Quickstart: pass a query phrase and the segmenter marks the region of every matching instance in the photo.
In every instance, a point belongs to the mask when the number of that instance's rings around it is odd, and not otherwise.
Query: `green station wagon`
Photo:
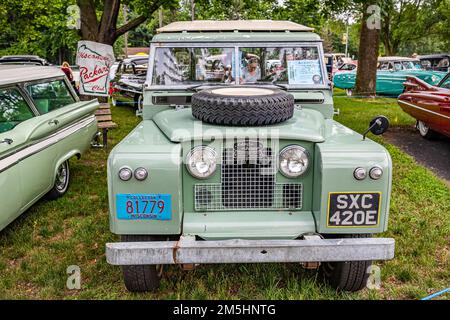
[[[69,159],[75,156],[79,157],[90,145],[92,139],[97,131],[97,125],[94,113],[98,106],[98,101],[80,102],[64,74],[58,68],[38,66],[1,65],[0,70],[0,207],[0,231],[43,196],[52,199],[62,196],[68,188],[70,176],[69,169]]]
[[[332,286],[343,290],[356,291],[365,287],[371,268],[371,261],[393,259],[395,239],[372,236],[387,230],[391,186],[392,166],[390,155],[384,147],[333,120],[334,111],[331,85],[327,77],[321,38],[310,28],[287,21],[194,21],[173,23],[159,29],[151,42],[149,65],[144,91],[143,121],[111,151],[108,161],[108,183],[111,232],[121,236],[121,242],[106,243],[107,263],[122,266],[125,284],[129,291],[154,290],[158,288],[164,265],[176,264],[188,270],[201,264],[236,263],[297,262],[308,268],[319,268]],[[386,130],[389,121],[381,116],[372,120],[367,131],[379,135]]]

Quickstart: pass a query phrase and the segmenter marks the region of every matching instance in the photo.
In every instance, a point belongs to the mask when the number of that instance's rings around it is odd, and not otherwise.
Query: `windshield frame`
[[[232,83],[208,83],[208,82],[193,84],[163,85],[157,85],[152,83],[152,81],[155,65],[154,57],[157,48],[232,48],[234,51],[234,56],[239,58],[239,50],[247,48],[268,48],[285,47],[289,48],[307,46],[317,47],[319,54],[319,61],[321,68],[321,74],[324,84],[312,85],[284,84],[287,90],[306,89],[314,89],[321,90],[330,88],[329,81],[326,71],[326,67],[324,63],[324,55],[322,41],[300,41],[278,42],[269,42],[265,43],[259,42],[243,42],[237,41],[235,42],[218,42],[214,43],[208,42],[165,42],[151,43],[149,56],[149,60],[147,76],[145,84],[145,89],[152,90],[162,90],[166,91],[175,90],[187,90],[194,86],[202,85],[206,86],[211,85],[233,86],[238,84]],[[240,70],[239,59],[234,58],[234,70]],[[254,83],[253,86],[266,86],[271,84],[259,83]]]

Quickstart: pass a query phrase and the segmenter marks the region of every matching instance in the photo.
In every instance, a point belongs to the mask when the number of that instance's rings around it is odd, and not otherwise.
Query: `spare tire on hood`
[[[294,106],[294,97],[290,94],[278,89],[254,87],[216,87],[203,90],[192,95],[192,113],[194,117],[204,122],[213,124],[239,126],[254,126],[274,124],[288,120],[293,116]]]

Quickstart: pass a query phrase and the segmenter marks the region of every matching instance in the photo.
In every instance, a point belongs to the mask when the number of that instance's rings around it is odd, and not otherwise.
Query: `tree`
[[[428,38],[432,35],[442,35],[441,39],[445,39],[445,33],[449,31],[440,27],[444,21],[448,21],[448,15],[450,12],[450,0],[412,0],[408,1],[402,0],[384,0],[380,3],[382,7],[381,40],[386,55],[395,55],[404,50],[406,46],[414,50],[415,45],[423,39]]]
[[[1,0],[0,5],[0,56],[8,54],[32,54],[44,57],[53,62],[68,60],[73,63],[73,56],[71,53],[76,47],[77,42],[79,38],[76,31],[67,28],[67,7],[75,4],[75,0],[28,0],[24,1],[14,0]]]
[[[379,17],[376,12],[376,8],[365,2],[362,7],[363,12],[361,24],[359,55],[355,89],[355,94],[366,96],[374,96],[376,93],[376,86],[377,64],[379,48],[379,25],[377,25]],[[374,11],[370,10],[374,8]]]
[[[177,0],[105,0],[101,2],[94,0],[77,0],[77,4],[80,8],[81,22],[81,39],[88,40],[106,44],[113,45],[116,40],[127,32],[134,29],[143,23],[162,5],[169,7],[176,6]],[[118,20],[121,4],[126,4],[130,9],[138,14],[135,18],[118,27]],[[97,19],[100,14],[100,20]]]

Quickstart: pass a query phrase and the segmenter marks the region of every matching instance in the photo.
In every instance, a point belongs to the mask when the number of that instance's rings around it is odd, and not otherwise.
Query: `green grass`
[[[391,261],[377,263],[382,273],[382,288],[378,290],[365,290],[358,293],[339,293],[324,284],[315,271],[304,270],[297,264],[274,264],[204,265],[193,271],[183,271],[175,266],[167,267],[161,286],[161,292],[153,294],[132,294],[125,291],[120,268],[108,265],[105,260],[104,247],[106,242],[116,240],[116,236],[109,232],[106,175],[106,165],[107,153],[103,150],[91,150],[80,160],[71,160],[72,183],[66,196],[54,202],[41,200],[8,227],[0,233],[0,298],[7,299],[344,299],[417,299],[449,286],[450,273],[449,256],[450,231],[449,218],[450,189],[438,178],[396,147],[385,143],[381,137],[373,138],[387,147],[393,159],[394,169],[389,231],[382,235],[396,238],[396,257]],[[373,115],[383,114],[388,116],[393,126],[412,125],[414,120],[402,112],[393,99],[360,100],[337,96],[335,100],[341,114],[335,119],[362,133]],[[113,108],[113,118],[120,126],[110,132],[110,148],[124,137],[139,121],[130,108]],[[70,265],[78,265],[81,269],[81,290],[68,290],[65,285],[67,279],[66,268]]]

